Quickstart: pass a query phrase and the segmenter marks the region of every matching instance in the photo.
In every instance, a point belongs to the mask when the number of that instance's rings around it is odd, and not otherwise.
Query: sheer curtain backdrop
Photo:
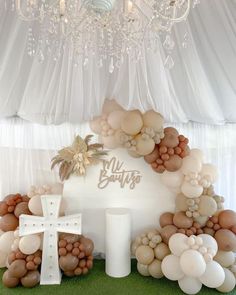
[[[53,125],[47,126],[28,122],[18,118],[0,120],[0,197],[2,198],[7,194],[17,192],[26,193],[31,184],[40,185],[47,183],[52,183],[59,180],[56,172],[50,170],[50,160],[55,154],[57,150],[67,145],[71,144],[75,134],[79,134],[83,137],[91,132],[88,124],[79,125],[75,125],[67,123],[57,126]],[[165,124],[168,126],[173,126],[190,139],[190,147],[203,149],[205,156],[205,161],[215,164],[219,170],[219,178],[215,187],[217,193],[223,195],[226,199],[226,207],[236,209],[236,142],[236,125],[232,124],[227,124],[223,126],[216,126],[189,122],[188,124]]]

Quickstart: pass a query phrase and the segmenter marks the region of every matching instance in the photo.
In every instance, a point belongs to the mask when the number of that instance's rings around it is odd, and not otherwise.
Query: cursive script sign
[[[139,170],[127,170],[123,169],[123,165],[124,163],[119,161],[116,157],[112,157],[109,161],[104,161],[103,164],[103,169],[101,169],[99,179],[98,188],[103,189],[107,187],[110,183],[119,182],[121,186],[119,187],[124,188],[126,184],[130,189],[134,189],[136,185],[136,184],[140,183],[142,177]]]

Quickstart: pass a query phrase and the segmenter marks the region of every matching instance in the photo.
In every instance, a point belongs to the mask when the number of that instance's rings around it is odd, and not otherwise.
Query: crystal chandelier
[[[174,42],[170,36],[171,30],[174,24],[186,20],[192,6],[198,4],[199,0],[12,0],[12,6],[22,20],[31,22],[28,32],[28,54],[32,56],[36,56],[41,63],[49,56],[56,60],[60,57],[65,50],[70,50],[72,59],[81,61],[85,67],[88,64],[91,57],[96,56],[96,62],[99,68],[108,63],[111,74],[115,67],[119,67],[127,55],[137,62],[142,57],[146,49],[156,50],[158,41],[160,43],[160,35],[165,37],[163,41],[163,47],[169,52],[174,48]],[[173,66],[173,61],[168,54],[166,63],[169,63],[168,67]],[[8,4],[10,0],[4,0]]]

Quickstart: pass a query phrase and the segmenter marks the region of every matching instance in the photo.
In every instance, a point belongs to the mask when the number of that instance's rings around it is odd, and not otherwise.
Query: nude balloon
[[[113,99],[109,100],[111,99],[106,99],[103,105],[102,112],[104,114],[108,114],[114,111],[119,110],[123,110],[123,108]]]
[[[4,215],[4,216],[0,218],[0,229],[6,232],[10,231],[14,231],[18,226],[19,225],[19,221],[15,216],[14,214],[8,214]]]
[[[20,251],[25,254],[29,255],[34,253],[38,250],[40,249],[41,241],[40,236],[35,234],[31,235],[25,236],[20,239],[19,246]]]
[[[204,195],[202,197],[201,195],[199,206],[199,213],[203,216],[211,216],[215,214],[217,210],[217,204],[215,200],[211,197]]]
[[[215,238],[217,242],[219,249],[223,251],[236,251],[236,238],[235,234],[231,231],[227,229],[219,229],[215,234]]]
[[[140,263],[137,263],[137,269],[140,274],[144,276],[150,276],[149,270],[148,269],[149,265],[145,265]]]
[[[159,222],[161,227],[163,227],[167,225],[171,225],[173,224],[173,220],[174,214],[170,212],[167,212],[163,213],[160,217]]]
[[[148,270],[151,276],[158,279],[163,277],[164,276],[161,268],[161,261],[160,261],[156,259],[154,259],[152,263],[148,265]]]
[[[181,157],[177,155],[174,155],[170,157],[169,160],[165,161],[164,164],[165,167],[168,171],[173,172],[177,171],[181,168],[182,164],[182,159]]]
[[[29,272],[22,278],[21,279],[21,283],[24,287],[31,288],[35,286],[39,283],[40,279],[40,275],[39,271],[35,270],[31,271],[27,271]]]
[[[184,212],[178,212],[174,214],[173,221],[174,225],[178,227],[179,228],[183,228],[187,229],[191,227],[192,227],[193,223],[193,219],[186,216]]]
[[[103,136],[102,138],[102,142],[106,148],[110,149],[114,149],[118,147],[119,145],[115,136]]]
[[[236,212],[232,210],[225,210],[221,212],[220,213],[218,217],[219,221],[219,223],[222,228],[229,229],[234,226],[236,225]]]
[[[166,244],[162,242],[162,243],[159,244],[155,247],[154,252],[155,256],[157,259],[162,261],[165,257],[171,253],[169,248]]]
[[[41,201],[41,197],[40,195],[37,195],[33,196],[30,200],[28,206],[29,206],[29,210],[35,215],[38,216],[42,216],[43,214],[42,206]]]
[[[101,134],[102,130],[101,121],[101,117],[96,117],[91,121],[89,123],[90,128],[94,133],[98,134]]]
[[[185,195],[184,196],[181,192],[180,194],[178,194],[175,200],[176,208],[177,211],[182,211],[186,212],[188,209],[187,201]]]
[[[137,259],[139,263],[146,265],[150,264],[154,259],[154,253],[153,249],[148,246],[147,246],[142,245],[138,247],[135,254],[136,254],[136,259]]]
[[[23,277],[27,272],[26,265],[26,261],[22,259],[18,259],[14,261],[10,264],[9,269],[10,274],[12,277],[19,278]]]
[[[8,270],[4,272],[2,279],[3,284],[5,287],[12,288],[16,287],[19,283],[19,279],[11,276],[9,270]]]
[[[134,135],[138,134],[141,130],[143,126],[143,122],[141,113],[139,111],[135,110],[136,111],[130,111],[126,113],[121,123],[121,129],[126,133],[130,135]]]
[[[149,154],[153,151],[155,147],[155,143],[153,139],[151,138],[144,139],[142,136],[143,135],[138,135],[135,139],[137,143],[136,144],[136,151],[139,155],[144,156]]]
[[[168,244],[170,237],[177,232],[177,227],[173,225],[168,225],[164,227],[161,230],[161,236],[163,240],[163,243],[164,241],[167,245]]]
[[[121,123],[123,119],[123,118],[125,115],[127,113],[121,110],[117,110],[112,112],[108,115],[107,121],[108,123],[112,128],[112,129],[116,130],[121,128]]]
[[[194,185],[194,186],[189,183],[188,181],[184,181],[181,187],[181,191],[186,197],[191,198],[196,198],[200,196],[203,192],[203,187],[199,185]]]
[[[152,127],[155,131],[159,131],[163,126],[164,122],[164,119],[161,114],[156,112],[153,110],[149,110],[143,114],[143,122],[144,126],[148,127]]]

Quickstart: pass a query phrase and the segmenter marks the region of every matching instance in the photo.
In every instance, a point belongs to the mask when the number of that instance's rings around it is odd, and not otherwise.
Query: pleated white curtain
[[[176,45],[173,55],[175,62],[175,67],[169,71],[164,68],[163,62],[166,57],[160,46],[156,54],[146,51],[146,57],[136,64],[127,58],[120,68],[109,74],[108,67],[98,69],[96,56],[90,57],[88,65],[84,67],[80,63],[75,67],[71,60],[71,52],[66,51],[58,61],[48,59],[41,65],[37,59],[28,58],[26,51],[28,23],[21,22],[13,12],[0,8],[0,118],[17,115],[29,121],[47,124],[67,122],[77,123],[85,121],[100,113],[103,102],[106,97],[114,97],[126,108],[137,108],[144,110],[152,108],[161,112],[168,122],[182,122],[194,121],[211,124],[222,124],[226,122],[236,122],[236,86],[235,82],[236,70],[236,2],[229,0],[203,0],[191,13],[186,23],[176,25],[173,35]],[[186,32],[188,37],[188,48],[182,48],[183,39]],[[0,4],[5,1],[0,0]]]
[[[66,123],[58,126],[53,125],[47,126],[40,125],[27,122],[21,119],[12,118],[0,121],[0,198],[3,198],[6,194],[17,192],[26,193],[31,184],[41,185],[47,183],[52,183],[59,180],[56,172],[50,170],[50,160],[55,154],[57,150],[71,143],[76,133],[84,136],[91,133],[88,124],[78,125]],[[192,148],[199,148],[203,150],[205,155],[205,161],[216,165],[219,170],[219,178],[216,187],[216,193],[223,195],[226,199],[226,207],[236,209],[236,164],[236,128],[234,124],[227,124],[223,126],[216,126],[190,122],[187,124],[167,124],[168,126],[172,125],[181,133],[188,137]]]

